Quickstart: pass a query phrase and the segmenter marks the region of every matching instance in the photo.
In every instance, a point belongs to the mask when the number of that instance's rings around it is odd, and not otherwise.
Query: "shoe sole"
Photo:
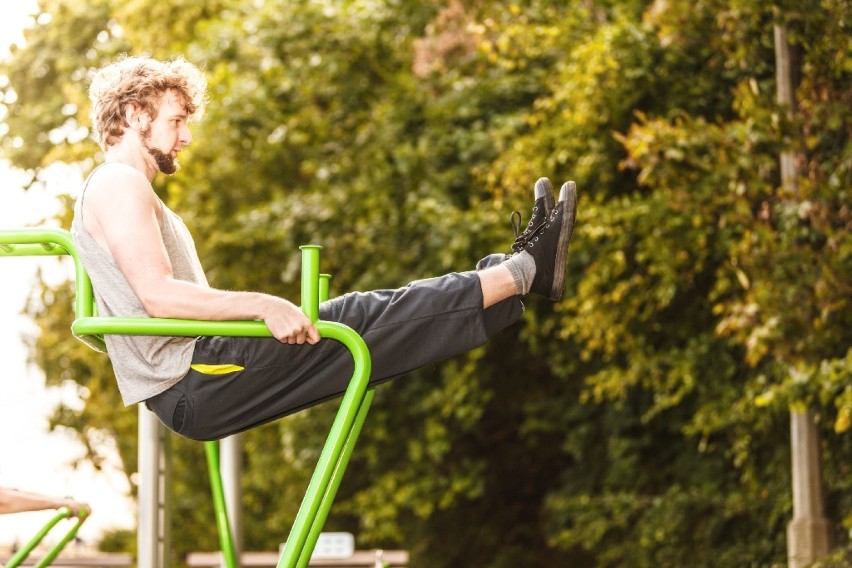
[[[555,301],[560,300],[564,292],[564,288],[566,269],[564,265],[573,231],[576,218],[577,198],[575,182],[571,181],[564,183],[560,191],[560,203],[565,203],[566,210],[563,212],[562,223],[559,239],[557,244],[555,272],[551,289],[550,300]]]

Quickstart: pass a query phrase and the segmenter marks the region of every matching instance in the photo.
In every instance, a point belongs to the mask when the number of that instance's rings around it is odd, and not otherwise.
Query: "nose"
[[[190,130],[187,125],[184,124],[180,132],[180,142],[182,146],[188,146],[192,141],[192,136]]]

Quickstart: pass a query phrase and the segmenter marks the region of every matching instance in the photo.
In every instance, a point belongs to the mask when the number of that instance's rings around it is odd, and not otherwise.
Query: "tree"
[[[736,0],[548,2],[314,2],[118,3],[51,0],[25,46],[4,63],[2,149],[17,166],[33,171],[57,159],[89,163],[95,146],[67,135],[87,125],[83,76],[119,51],[148,51],[163,58],[182,52],[206,68],[213,101],[178,176],[158,180],[156,189],[192,228],[214,286],[250,288],[296,297],[299,243],[320,242],[333,293],[388,285],[465,266],[509,242],[508,210],[528,207],[531,184],[539,175],[576,180],[582,196],[565,299],[553,308],[531,298],[522,322],[471,354],[381,386],[328,526],[355,531],[360,546],[411,547],[416,563],[431,566],[551,566],[770,565],[785,560],[784,526],[790,515],[787,409],[806,402],[821,416],[826,484],[838,544],[848,548],[850,497],[850,297],[850,56],[844,34],[850,8],[842,0],[777,4]],[[258,429],[246,435],[246,548],[274,549],[285,535],[334,408],[326,404]],[[43,331],[33,351],[51,381],[76,380],[86,404],[80,412],[61,408],[53,421],[77,429],[97,457],[99,436],[115,437],[129,473],[135,469],[135,413],[122,409],[105,360],[67,340],[69,288],[44,291],[44,308],[32,307]],[[199,445],[176,439],[175,486],[175,553],[215,547],[206,488],[198,485],[193,463],[201,459]],[[788,121],[775,102],[771,23],[790,22],[803,55],[800,115]],[[781,191],[776,155],[801,140],[805,160],[798,198]],[[169,33],[150,35],[151,16],[167,23]],[[43,61],[49,73],[30,74]]]

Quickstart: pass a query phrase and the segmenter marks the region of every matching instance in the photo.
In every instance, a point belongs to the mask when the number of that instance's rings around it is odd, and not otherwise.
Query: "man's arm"
[[[0,488],[0,514],[57,509],[68,506],[73,516],[79,516],[84,513],[87,515],[92,511],[89,505],[69,499],[61,499],[34,493],[26,492],[10,488]]]
[[[87,229],[101,246],[110,253],[130,284],[149,316],[158,317],[224,321],[229,320],[263,320],[274,336],[283,343],[299,344],[306,342],[313,344],[319,340],[319,334],[315,327],[299,308],[291,302],[268,294],[219,290],[174,278],[171,265],[161,236],[159,214],[159,202],[149,182],[142,173],[128,166],[105,168],[92,179],[86,191],[84,202],[84,217]]]

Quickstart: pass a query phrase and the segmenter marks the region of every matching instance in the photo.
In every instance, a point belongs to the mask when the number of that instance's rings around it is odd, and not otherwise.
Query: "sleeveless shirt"
[[[196,338],[185,337],[134,336],[110,334],[105,336],[107,350],[124,404],[128,406],[145,400],[168,389],[182,379],[189,371]],[[89,176],[75,205],[71,234],[80,259],[92,282],[95,300],[99,315],[107,317],[149,317],[139,299],[109,252],[105,251],[88,232],[83,221],[82,207],[86,189],[97,168]],[[162,213],[161,236],[171,263],[174,278],[209,286],[197,254],[194,242],[182,219],[159,200]]]

